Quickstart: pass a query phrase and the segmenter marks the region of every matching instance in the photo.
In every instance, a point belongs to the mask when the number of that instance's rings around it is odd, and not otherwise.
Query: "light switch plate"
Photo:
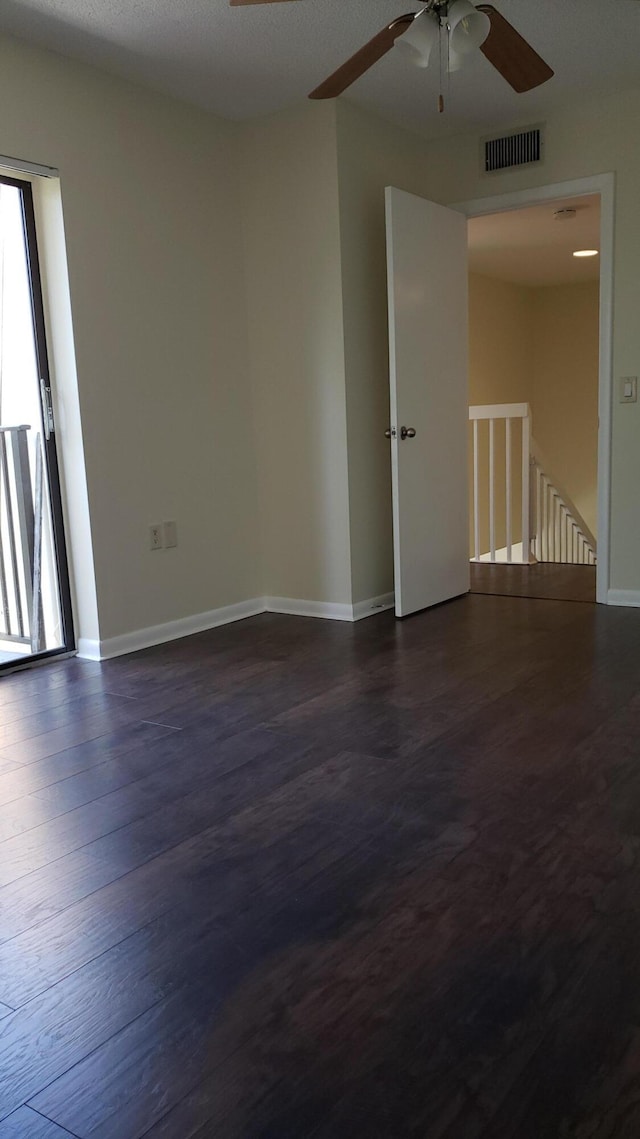
[[[632,403],[637,402],[637,376],[625,376],[620,378],[620,391],[619,398],[621,403]]]

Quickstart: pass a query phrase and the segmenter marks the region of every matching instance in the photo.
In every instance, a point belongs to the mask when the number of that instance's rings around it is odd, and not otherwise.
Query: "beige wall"
[[[258,431],[258,461],[266,594],[338,603],[355,603],[384,594],[393,588],[389,446],[383,435],[389,419],[384,208],[384,187],[390,183],[416,193],[426,192],[424,141],[362,112],[346,101],[305,104],[240,127],[250,354]]]
[[[6,38],[0,42],[0,151],[60,168],[78,381],[97,592],[97,613],[85,602],[80,632],[88,638],[104,638],[205,611],[261,592],[250,391],[247,368],[240,221],[232,127],[203,112],[54,55]],[[168,518],[178,521],[178,549],[154,554],[148,550],[147,525]],[[76,477],[77,465],[70,460],[64,472],[68,484]],[[89,572],[75,557],[76,575]],[[87,537],[75,534],[76,553]]]
[[[335,104],[310,103],[241,127],[240,138],[250,353],[257,428],[257,448],[264,563],[265,595],[350,605],[352,594],[349,537],[344,347],[336,143]]]
[[[427,143],[348,104],[308,104],[240,127],[59,57],[4,39],[0,48],[0,151],[60,167],[79,396],[75,451],[81,418],[97,590],[95,619],[84,634],[106,638],[263,594],[349,604],[384,593],[392,587],[389,449],[382,433],[389,420],[383,189],[388,184],[446,203],[613,170],[617,177],[614,374],[637,374],[640,328],[635,311],[635,269],[640,251],[640,152],[627,144],[640,128],[640,92],[582,103],[549,117],[544,167],[488,178],[478,173],[478,138],[474,134]],[[640,532],[634,488],[640,474],[640,407],[613,405],[612,586],[640,589]],[[178,521],[180,545],[174,552],[151,554],[147,549],[147,525],[168,517]]]
[[[532,289],[531,296],[533,323],[531,396],[534,436],[548,461],[551,473],[572,499],[593,534],[597,537],[598,366],[599,346],[599,282],[588,283]]]
[[[341,256],[346,385],[351,553],[354,603],[379,596],[393,589],[392,535],[389,444],[383,435],[389,421],[388,355],[384,201],[384,186],[391,185],[418,194],[426,194],[426,144],[418,136],[394,127],[360,110],[344,99],[337,102],[337,148],[339,187]]]
[[[530,289],[472,273],[469,277],[469,403],[474,404],[528,402],[531,392],[532,360],[531,348],[533,315]]]

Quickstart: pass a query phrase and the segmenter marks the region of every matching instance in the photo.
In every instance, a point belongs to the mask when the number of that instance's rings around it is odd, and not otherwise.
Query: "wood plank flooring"
[[[471,562],[470,566],[471,576],[471,589],[472,593],[589,602],[596,602],[596,566],[591,566],[541,562],[529,566]]]
[[[354,625],[268,614],[100,665],[71,659],[0,681],[0,1139],[600,1139],[636,1139],[640,1132],[640,612],[555,601],[473,595],[399,623],[387,612]]]

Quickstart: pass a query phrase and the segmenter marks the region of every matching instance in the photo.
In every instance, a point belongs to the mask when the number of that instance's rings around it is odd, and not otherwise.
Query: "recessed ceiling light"
[[[579,250],[573,252],[573,256],[577,258],[585,258],[597,256],[599,254],[599,250],[587,249],[585,250]]]

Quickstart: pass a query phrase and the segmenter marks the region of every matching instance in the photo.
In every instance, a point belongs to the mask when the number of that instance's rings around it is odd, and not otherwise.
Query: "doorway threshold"
[[[539,562],[531,565],[483,563],[472,562],[470,568],[470,592],[479,594],[596,603],[596,567],[588,565],[544,562]]]

